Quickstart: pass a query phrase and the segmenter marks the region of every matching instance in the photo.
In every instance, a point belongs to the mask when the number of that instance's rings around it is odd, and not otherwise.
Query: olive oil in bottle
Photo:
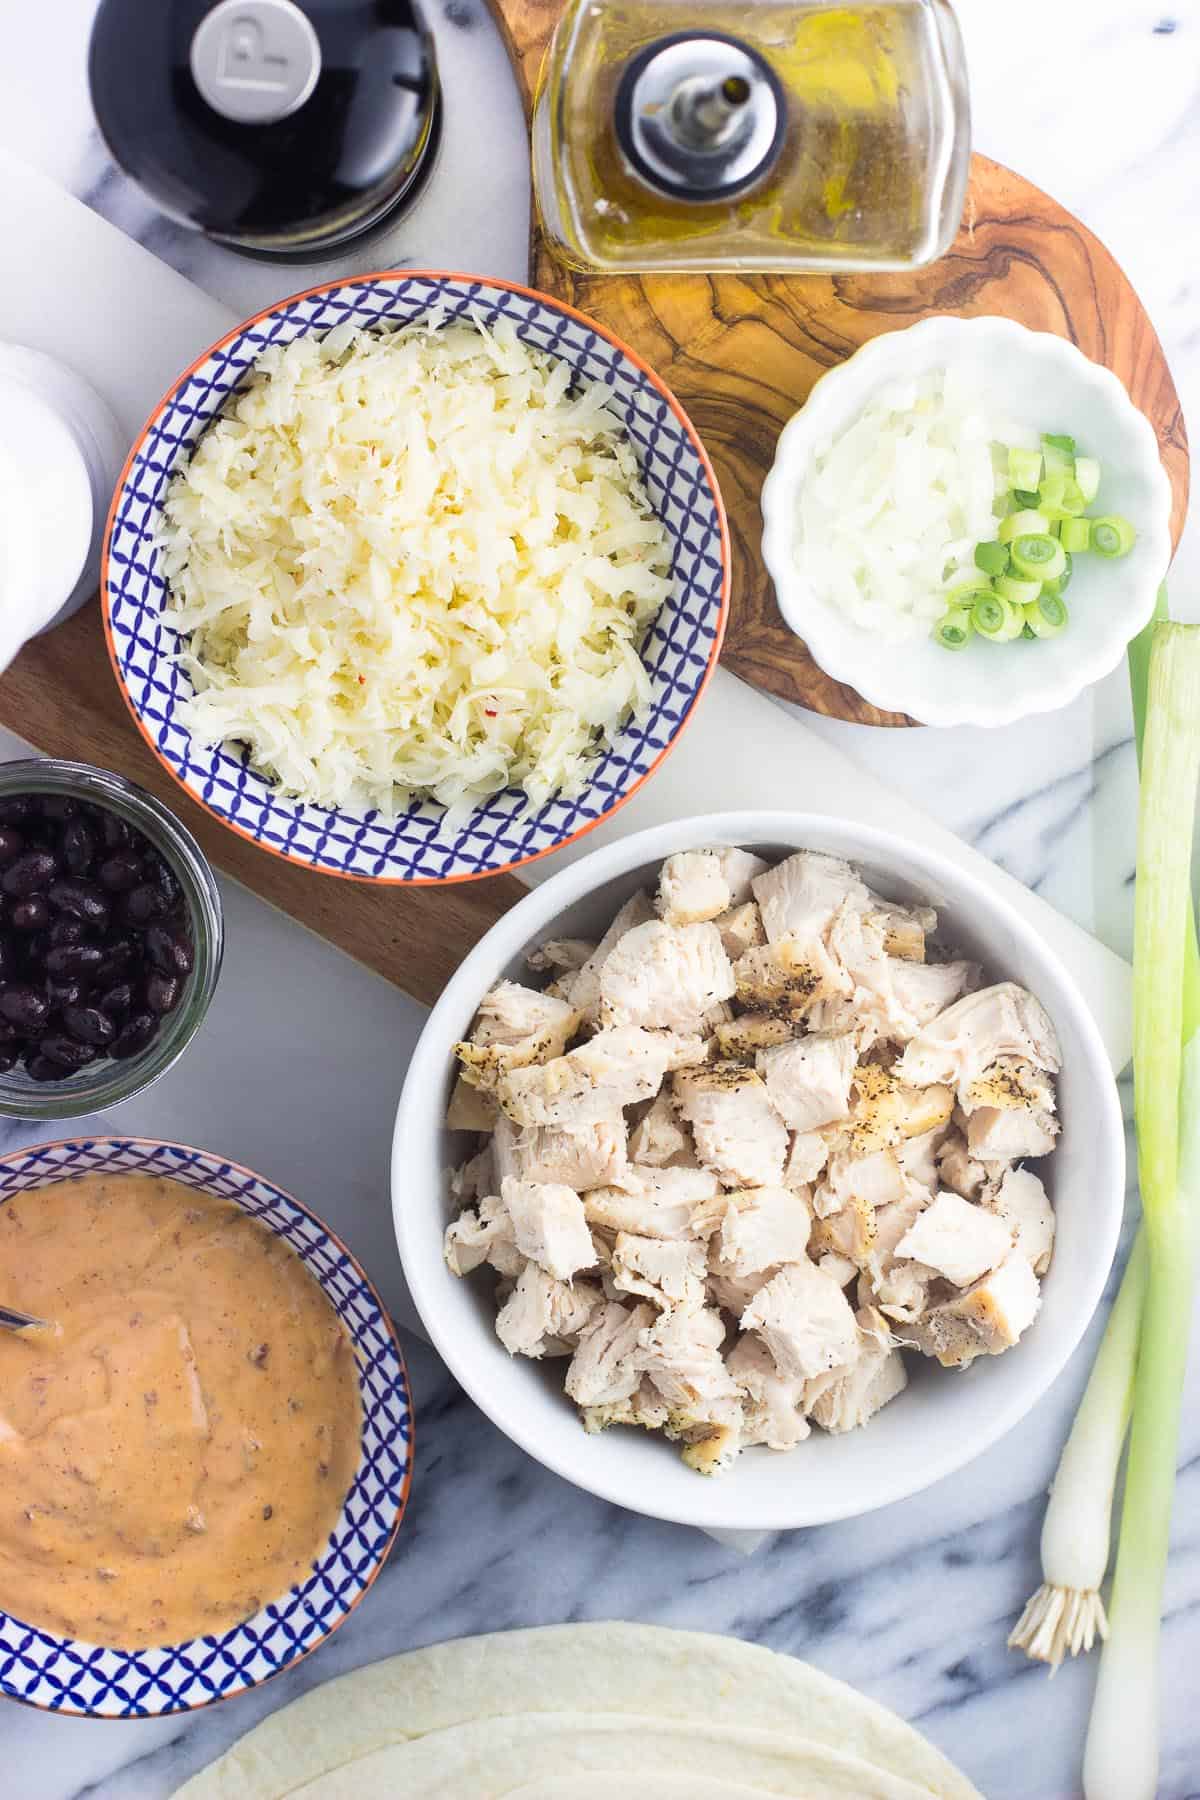
[[[557,254],[572,267],[609,272],[710,271],[894,270],[922,266],[946,251],[962,215],[969,161],[969,108],[961,39],[947,0],[883,0],[855,5],[803,0],[575,0],[556,29],[533,113],[534,190],[546,235]]]

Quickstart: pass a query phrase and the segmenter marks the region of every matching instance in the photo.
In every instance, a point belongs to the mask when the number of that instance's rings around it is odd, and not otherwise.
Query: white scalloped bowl
[[[1092,362],[1070,341],[1004,319],[936,317],[872,340],[819,379],[804,405],[783,430],[762,495],[762,553],[785,622],[804,642],[821,668],[881,709],[906,713],[925,724],[998,726],[1064,706],[1117,666],[1129,642],[1148,621],[1171,558],[1171,491],[1153,429],[1112,372]],[[794,558],[794,498],[818,449],[854,421],[884,384],[951,366],[969,372],[985,406],[993,399],[997,413],[1041,431],[1068,431],[1103,467],[1097,511],[1119,512],[1135,523],[1139,537],[1125,558],[1076,557],[1069,594],[1071,622],[1057,639],[996,645],[977,640],[953,654],[927,638],[899,644],[879,638],[813,594]]]

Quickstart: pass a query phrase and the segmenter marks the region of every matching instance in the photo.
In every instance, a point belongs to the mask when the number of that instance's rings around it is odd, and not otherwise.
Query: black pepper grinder
[[[333,252],[376,225],[413,196],[432,163],[438,133],[439,91],[433,42],[412,0],[163,0],[101,0],[89,47],[89,78],[95,115],[112,156],[164,213],[241,252],[287,260],[307,260]]]

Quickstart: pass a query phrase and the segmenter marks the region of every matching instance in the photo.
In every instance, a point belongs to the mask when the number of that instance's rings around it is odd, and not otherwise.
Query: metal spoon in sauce
[[[0,1327],[17,1333],[28,1331],[32,1334],[52,1336],[58,1335],[59,1327],[53,1321],[47,1321],[0,1304]]]

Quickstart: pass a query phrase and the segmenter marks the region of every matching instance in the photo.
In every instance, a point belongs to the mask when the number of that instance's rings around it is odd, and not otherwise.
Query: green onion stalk
[[[1055,1669],[1067,1654],[1078,1655],[1110,1635],[1100,1590],[1109,1560],[1112,1509],[1120,1459],[1133,1404],[1134,1378],[1146,1276],[1147,1250],[1145,1231],[1139,1229],[1093,1370],[1056,1474],[1042,1532],[1043,1583],[1029,1601],[1008,1642]],[[1180,1040],[1191,1041],[1200,1018],[1200,967],[1189,897],[1184,930],[1181,934],[1184,994]],[[1140,761],[1145,730],[1149,667],[1155,628],[1154,620],[1130,647],[1129,658],[1136,741]],[[1185,1105],[1185,1121],[1200,1122],[1200,1102]],[[1186,1190],[1197,1197],[1194,1213],[1200,1217],[1200,1182],[1187,1181]],[[1155,621],[1166,619],[1166,593],[1160,593]],[[1200,1144],[1200,1132],[1193,1131],[1187,1142]]]

